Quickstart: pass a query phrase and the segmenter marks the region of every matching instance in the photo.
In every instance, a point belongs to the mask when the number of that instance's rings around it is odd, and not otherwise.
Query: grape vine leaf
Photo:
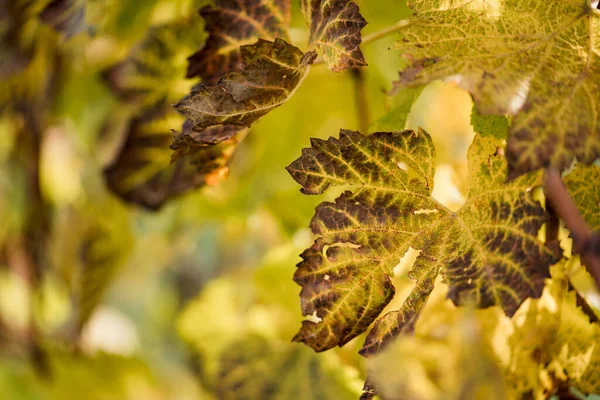
[[[134,118],[129,124],[124,145],[115,160],[104,172],[106,181],[111,190],[127,201],[141,205],[152,210],[160,209],[165,202],[192,189],[208,185],[214,185],[227,175],[229,162],[239,142],[248,130],[236,128],[236,135],[224,140],[217,145],[208,145],[202,142],[207,137],[225,137],[224,132],[232,132],[231,127],[221,126],[212,127],[197,136],[184,129],[182,133],[177,133],[174,140],[169,128],[180,122],[180,118],[167,106],[162,111],[144,118]],[[171,144],[172,150],[168,149]]]
[[[571,196],[575,202],[580,212],[591,229],[595,231],[600,231],[600,167],[596,165],[590,165],[576,164],[575,168],[563,179]]]
[[[356,399],[357,394],[346,386],[342,376],[335,376],[340,373],[333,368],[329,368],[326,362],[308,349],[294,344],[269,341],[257,335],[252,335],[231,344],[221,357],[220,369],[215,390],[217,398],[226,400],[249,399],[334,399]],[[272,374],[275,369],[279,374]]]
[[[105,178],[110,189],[127,201],[139,204],[149,209],[158,210],[168,200],[195,188],[218,183],[228,172],[228,165],[237,145],[248,130],[242,127],[214,126],[203,132],[191,132],[191,123],[187,123],[167,104],[175,101],[188,92],[192,83],[184,78],[186,59],[178,56],[196,47],[205,33],[194,29],[197,25],[191,18],[177,23],[152,28],[141,42],[124,61],[106,71],[104,75],[112,90],[136,111],[126,124],[125,140],[120,152],[112,163],[105,171]],[[170,130],[174,126],[182,126],[182,132],[173,135]],[[163,59],[169,59],[174,61],[166,64]]]
[[[85,27],[86,4],[84,0],[53,0],[44,8],[40,15],[40,18],[55,29],[56,31],[64,33],[65,37],[69,38],[82,31]]]
[[[321,51],[325,63],[333,72],[339,72],[343,70],[367,65],[359,46],[361,42],[361,31],[367,23],[360,13],[359,8],[353,1],[345,0],[301,0],[301,7],[306,21],[310,28],[310,34],[309,43],[311,48],[315,47]]]
[[[205,28],[209,35],[205,46],[188,58],[187,78],[199,76],[206,83],[214,83],[226,73],[236,69],[237,65],[242,62],[242,46],[253,44],[259,39],[273,40],[279,38],[289,41],[287,29],[290,21],[290,0],[254,0],[248,1],[226,0],[217,0],[214,6],[208,5],[199,10],[206,23]]]
[[[103,72],[106,81],[113,92],[123,100],[138,107],[137,112],[141,114],[167,102],[172,103],[187,93],[192,86],[192,82],[184,78],[186,60],[179,55],[190,51],[203,41],[204,34],[197,27],[193,20],[185,20],[178,23],[151,27],[140,43],[135,46],[126,59]]]
[[[414,12],[409,25],[401,31],[402,38],[395,46],[407,62],[406,68],[402,70],[396,88],[419,86],[437,79],[452,78],[473,95],[478,110],[483,114],[514,115],[509,132],[507,152],[509,178],[550,165],[562,170],[570,166],[573,160],[588,164],[600,157],[600,114],[597,94],[600,90],[600,11],[593,8],[589,0],[562,1],[524,0],[508,0],[500,2],[468,1],[411,0],[408,4]]]
[[[209,282],[196,298],[188,304],[178,318],[177,327],[179,334],[200,356],[199,367],[208,385],[218,399],[312,399],[316,398],[331,399],[356,399],[359,393],[359,382],[353,374],[354,370],[333,352],[323,358],[304,346],[288,342],[288,321],[293,320],[294,308],[281,303],[281,298],[263,288],[264,283],[272,289],[273,283],[282,282],[285,276],[279,263],[276,268],[265,264],[254,271],[236,271]],[[283,291],[285,304],[290,292]],[[279,374],[271,373],[274,369],[283,372]],[[204,320],[215,322],[207,325]]]
[[[281,39],[277,39],[273,42],[260,39],[256,44],[240,47],[244,64],[242,70],[229,72],[215,85],[202,85],[174,106],[178,111],[194,122],[194,131],[199,132],[213,125],[234,125],[250,127],[256,121],[275,108],[286,102],[307,75],[308,69],[316,57],[314,50],[305,54],[297,48]]]
[[[316,315],[320,322],[304,321],[294,340],[304,342],[318,352],[342,345],[366,330],[395,295],[391,278],[393,270],[410,246],[421,251],[409,275],[418,282],[400,310],[390,312],[378,319],[361,352],[364,356],[375,353],[394,336],[411,325],[420,313],[436,278],[440,272],[449,286],[448,296],[456,305],[471,304],[481,308],[497,305],[511,316],[525,299],[540,296],[549,267],[561,254],[556,242],[546,246],[537,239],[537,232],[546,219],[544,209],[534,200],[531,188],[540,185],[541,174],[527,174],[505,185],[506,161],[499,151],[500,141],[477,136],[470,148],[468,157],[470,176],[467,202],[456,212],[452,212],[432,198],[435,152],[430,136],[425,131],[378,132],[368,136],[355,132],[342,130],[339,139],[311,139],[312,147],[304,149],[301,157],[287,168],[306,194],[321,194],[331,185],[353,185],[355,190],[345,192],[333,202],[319,204],[310,225],[312,231],[318,236],[313,245],[302,253],[294,279],[302,288],[301,297],[303,315]]]

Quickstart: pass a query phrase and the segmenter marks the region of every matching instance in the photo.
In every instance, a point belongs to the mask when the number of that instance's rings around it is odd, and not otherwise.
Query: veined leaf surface
[[[468,304],[482,308],[497,305],[511,316],[526,298],[540,297],[549,266],[560,256],[558,246],[547,247],[537,239],[538,230],[546,220],[545,212],[532,195],[530,188],[540,185],[541,174],[527,174],[505,185],[506,159],[497,151],[500,141],[477,136],[468,152],[470,177],[467,202],[455,213],[432,198],[435,152],[430,136],[425,131],[379,132],[366,137],[358,132],[342,131],[339,139],[312,139],[312,147],[303,150],[303,155],[287,168],[293,178],[302,185],[304,194],[321,194],[331,185],[352,185],[356,189],[346,191],[332,203],[324,202],[318,206],[310,226],[318,238],[303,254],[294,279],[301,287],[302,314],[320,317],[320,322],[306,321],[295,338],[320,351],[344,344],[364,331],[379,315],[395,293],[391,278],[394,268],[410,247],[421,251],[410,274],[418,282],[400,310],[390,312],[378,319],[361,352],[366,355],[376,352],[392,337],[411,327],[421,311],[439,272],[449,285],[448,297],[457,305]]]
[[[358,7],[353,1],[343,0],[333,0],[329,1],[319,0],[301,0],[301,6],[305,19],[310,28],[309,44],[322,52],[323,60],[328,67],[335,72],[350,68],[358,67],[367,65],[359,46],[361,42],[361,31],[367,23],[360,13]]]
[[[402,37],[395,47],[409,63],[401,72],[397,87],[418,86],[437,79],[452,78],[472,94],[478,109],[483,114],[514,115],[510,129],[507,150],[510,177],[551,165],[562,170],[569,166],[574,159],[587,164],[600,157],[600,97],[600,10],[593,9],[590,0],[563,1],[559,0],[544,1],[540,0],[463,1],[413,0],[408,3],[414,12],[409,26],[401,31]]]
[[[314,52],[303,53],[297,48],[278,38],[273,42],[260,39],[255,45],[243,46],[241,50],[245,66],[239,71],[229,72],[215,85],[202,85],[174,106],[181,113],[193,121],[195,125],[193,130],[199,132],[213,125],[234,125],[250,127],[256,121],[272,110],[288,100],[307,74],[309,65],[313,62],[316,56]]]
[[[254,44],[259,39],[271,40],[281,38],[289,41],[287,30],[290,18],[290,0],[252,0],[248,1],[228,0],[217,0],[214,6],[205,6],[199,12],[206,22],[205,30],[210,34],[203,48],[189,57],[189,63],[187,73],[188,78],[198,76],[208,83],[214,83],[226,73],[235,69],[238,64],[242,62],[242,46]]]

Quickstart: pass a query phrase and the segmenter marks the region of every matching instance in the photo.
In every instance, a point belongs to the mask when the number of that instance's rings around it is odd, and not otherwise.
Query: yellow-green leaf
[[[260,118],[275,108],[286,102],[303,80],[308,72],[308,67],[314,60],[317,55],[313,52],[303,53],[297,48],[278,38],[273,42],[261,39],[255,45],[243,46],[241,49],[244,66],[240,71],[230,72],[215,85],[201,86],[175,105],[176,109],[195,123],[193,130],[199,132],[213,125],[236,125],[249,127]]]
[[[359,47],[361,42],[361,30],[367,23],[360,13],[359,8],[353,1],[345,0],[302,0],[301,5],[304,16],[310,28],[310,46],[318,49],[322,54],[324,62],[332,71],[337,72],[348,69],[367,65],[363,55]]]
[[[437,79],[446,78],[455,80],[473,95],[478,110],[485,115],[514,115],[510,128],[507,150],[510,178],[549,165],[562,169],[569,167],[574,159],[587,164],[600,157],[600,103],[597,95],[600,91],[600,10],[593,9],[590,0],[552,1],[535,0],[469,1],[413,0],[408,3],[414,12],[409,25],[401,31],[402,38],[395,46],[409,64],[401,72],[397,87],[418,86]]]
[[[542,297],[519,310],[513,319],[514,331],[509,340],[511,354],[505,372],[507,387],[511,396],[524,393],[533,399],[544,399],[555,390],[566,387],[573,387],[587,394],[600,392],[600,326],[597,322],[591,323],[588,316],[578,307],[575,292],[568,290],[568,281],[563,272],[564,265],[560,264],[553,269],[553,279],[547,285]]]
[[[268,341],[258,336],[249,336],[231,344],[221,357],[220,369],[215,390],[217,398],[225,400],[258,399],[297,399],[301,400],[320,399],[356,399],[357,393],[351,389],[343,375],[339,373],[339,369],[329,367],[325,361],[307,348],[294,344]]]
[[[489,311],[474,313],[470,310],[452,310],[440,309],[441,313],[451,311],[452,321],[448,324],[438,323],[437,333],[427,332],[399,338],[387,348],[368,362],[369,374],[380,398],[386,400],[412,399],[417,400],[437,400],[441,399],[456,400],[464,399],[477,400],[500,400],[507,399],[501,370],[492,351],[489,328],[498,324],[498,313]]]
[[[545,212],[529,190],[540,184],[540,174],[527,174],[505,185],[506,159],[497,151],[500,141],[477,136],[468,153],[470,177],[467,202],[455,213],[432,198],[435,152],[431,139],[425,131],[378,132],[366,137],[358,132],[342,131],[339,139],[312,139],[312,147],[303,150],[303,155],[287,168],[293,178],[302,185],[302,193],[321,194],[331,185],[351,185],[355,189],[346,191],[332,203],[324,202],[318,206],[310,226],[317,239],[303,254],[294,279],[300,286],[303,315],[316,315],[320,321],[305,321],[295,340],[304,342],[319,352],[343,344],[365,331],[395,294],[392,282],[393,269],[410,247],[421,251],[410,274],[417,282],[413,292],[398,313],[387,314],[378,320],[363,349],[364,354],[374,353],[391,338],[414,322],[436,277],[440,272],[449,285],[448,297],[456,304],[470,304],[483,308],[498,304],[510,316],[526,298],[540,296],[549,265],[556,260],[560,252],[557,246],[547,247],[537,239],[538,230],[546,220]]]
[[[187,73],[188,78],[198,76],[202,78],[204,82],[214,83],[226,73],[235,69],[242,60],[241,46],[254,44],[259,39],[273,40],[279,38],[289,41],[287,30],[290,18],[290,0],[256,0],[246,1],[216,0],[214,6],[205,6],[199,12],[206,22],[205,29],[210,34],[203,48],[189,57],[189,63]]]

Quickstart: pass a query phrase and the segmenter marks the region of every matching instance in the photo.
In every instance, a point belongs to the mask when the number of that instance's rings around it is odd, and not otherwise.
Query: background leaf
[[[597,101],[589,95],[599,91],[600,59],[596,56],[600,21],[600,13],[593,9],[589,0],[579,0],[574,2],[529,0],[525,1],[510,0],[499,2],[476,1],[467,3],[453,2],[450,9],[438,0],[413,0],[408,3],[414,12],[409,26],[401,31],[402,38],[395,47],[409,64],[401,72],[397,87],[416,86],[441,78],[453,79],[473,95],[478,111],[485,115],[514,115],[510,129],[507,150],[510,178],[549,165],[562,169],[567,168],[575,158],[581,163],[591,163],[600,156],[600,118],[594,110]]]

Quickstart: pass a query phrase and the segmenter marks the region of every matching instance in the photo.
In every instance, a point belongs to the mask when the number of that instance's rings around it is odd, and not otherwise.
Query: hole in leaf
[[[308,321],[316,323],[320,323],[322,320],[323,319],[319,317],[318,318],[316,310],[311,314],[306,316],[305,320]]]
[[[438,210],[434,209],[420,209],[418,210],[414,210],[413,213],[414,215],[423,214],[427,214],[438,213]]]
[[[528,95],[529,90],[532,77],[528,77],[522,81],[515,94],[508,104],[508,114],[515,115],[521,109],[525,102]]]
[[[409,248],[396,266],[393,270],[395,277],[406,275],[412,268],[417,258],[421,254],[421,250],[417,250],[410,246]]]

